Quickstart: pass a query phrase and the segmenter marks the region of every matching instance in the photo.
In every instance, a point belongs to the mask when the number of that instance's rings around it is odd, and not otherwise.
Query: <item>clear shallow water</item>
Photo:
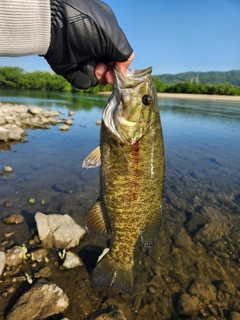
[[[195,278],[212,282],[227,280],[240,287],[239,266],[240,216],[240,103],[232,102],[216,102],[162,99],[159,102],[164,136],[166,161],[166,177],[163,201],[163,223],[157,242],[150,250],[144,250],[140,244],[136,250],[135,275],[136,291],[142,300],[140,306],[153,304],[164,320],[177,315],[176,294],[184,293]],[[71,215],[79,224],[83,225],[84,217],[98,195],[98,169],[82,169],[82,163],[86,156],[99,144],[99,128],[95,123],[101,116],[107,97],[73,94],[65,94],[0,92],[0,101],[39,106],[43,108],[61,111],[66,118],[69,110],[75,111],[74,124],[67,133],[59,132],[57,126],[47,130],[27,130],[29,142],[12,145],[9,151],[0,152],[0,169],[7,165],[15,171],[5,179],[0,175],[0,214],[1,218],[13,213],[22,213],[26,218],[27,226],[18,226],[18,230],[13,239],[18,243],[26,242],[29,238],[28,228],[34,227],[34,214],[38,211],[53,213],[66,213]],[[78,314],[84,311],[90,313],[100,306],[103,300],[114,297],[116,304],[120,302],[129,313],[128,319],[138,319],[136,314],[131,312],[135,297],[125,300],[112,289],[93,289],[88,282],[84,289],[95,303],[79,307]],[[70,279],[76,277],[82,282],[81,276],[73,271],[68,273],[68,280],[64,279],[61,274],[53,276],[53,280],[61,285],[71,297]],[[161,290],[153,296],[146,298],[146,294],[149,284],[156,275],[160,275],[164,281],[159,284]],[[83,245],[98,244],[105,245],[105,240],[88,235]],[[2,242],[6,226],[0,222],[0,239]],[[31,198],[36,198],[34,207],[27,202]],[[74,312],[69,310],[69,318],[74,320]],[[11,206],[5,208],[4,201],[11,201]],[[85,273],[82,277],[88,279]],[[149,315],[149,320],[155,318]],[[43,199],[45,204],[40,204]],[[168,294],[163,294],[167,290]]]

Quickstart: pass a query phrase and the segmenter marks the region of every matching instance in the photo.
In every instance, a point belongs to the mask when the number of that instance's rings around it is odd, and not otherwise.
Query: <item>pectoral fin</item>
[[[93,150],[87,157],[83,162],[82,167],[85,168],[93,168],[97,167],[101,165],[101,159],[100,146],[99,146]]]
[[[85,222],[85,226],[88,232],[91,233],[99,234],[103,235],[107,235],[107,229],[106,223],[103,212],[102,211],[101,205],[99,201],[97,201],[92,207],[89,211],[86,217]]]
[[[159,209],[155,214],[152,219],[147,226],[141,233],[141,241],[144,246],[148,248],[150,248],[155,241],[160,229],[161,224],[162,208],[162,204]]]

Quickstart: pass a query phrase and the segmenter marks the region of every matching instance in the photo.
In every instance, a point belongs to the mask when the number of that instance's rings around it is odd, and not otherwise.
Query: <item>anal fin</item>
[[[82,167],[85,168],[93,168],[97,167],[101,165],[101,155],[100,146],[99,146],[93,150],[87,157],[83,162]]]
[[[145,247],[150,248],[155,241],[158,234],[160,230],[161,223],[162,209],[162,204],[159,208],[159,209],[155,214],[152,219],[147,226],[141,233],[141,241],[144,246]]]
[[[87,214],[86,218],[85,219],[85,226],[88,232],[91,233],[99,234],[103,235],[107,235],[107,228],[106,223],[99,199],[91,208]]]

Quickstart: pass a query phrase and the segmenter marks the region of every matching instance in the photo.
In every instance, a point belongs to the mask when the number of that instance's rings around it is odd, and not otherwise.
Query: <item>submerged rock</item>
[[[3,219],[3,221],[4,223],[9,225],[18,224],[22,223],[24,221],[24,217],[22,215],[18,214],[14,214],[10,216]]]
[[[30,290],[26,292],[19,298],[14,306],[8,315],[6,319],[11,320],[28,319],[35,320],[44,319],[52,315],[60,314],[68,307],[69,303],[68,297],[63,291],[63,290],[56,285],[44,279],[38,279],[33,285]]]
[[[58,128],[60,131],[68,131],[69,129],[69,125],[63,125]]]
[[[180,296],[180,298],[178,302],[178,310],[180,314],[191,316],[195,316],[198,314],[199,308],[199,301],[197,297],[196,296],[192,296],[184,293]]]
[[[20,247],[19,246],[15,246],[11,249],[7,250],[6,255],[6,265],[8,265],[10,267],[17,266],[21,264],[22,264],[23,260],[23,253]]]
[[[1,276],[5,266],[6,258],[5,253],[1,251],[0,252],[0,276]]]
[[[63,265],[63,267],[67,269],[71,269],[76,267],[78,266],[82,266],[83,264],[82,260],[78,257],[79,256],[71,252],[67,252],[65,258]]]
[[[103,310],[95,313],[89,316],[88,320],[126,320],[126,318],[122,310],[118,308],[110,308],[112,309]]]
[[[60,215],[56,214],[46,215],[40,212],[36,212],[35,218],[37,225],[39,237],[43,244],[45,246],[49,248],[53,247],[57,249],[69,249],[78,245],[80,240],[84,235],[86,233],[85,229],[75,223],[75,222],[70,216],[66,214],[64,215]]]

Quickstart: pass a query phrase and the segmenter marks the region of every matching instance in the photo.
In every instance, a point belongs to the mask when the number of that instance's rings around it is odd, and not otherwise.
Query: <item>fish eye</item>
[[[145,94],[142,98],[142,100],[143,104],[147,106],[151,104],[152,100],[152,98],[149,94]]]

